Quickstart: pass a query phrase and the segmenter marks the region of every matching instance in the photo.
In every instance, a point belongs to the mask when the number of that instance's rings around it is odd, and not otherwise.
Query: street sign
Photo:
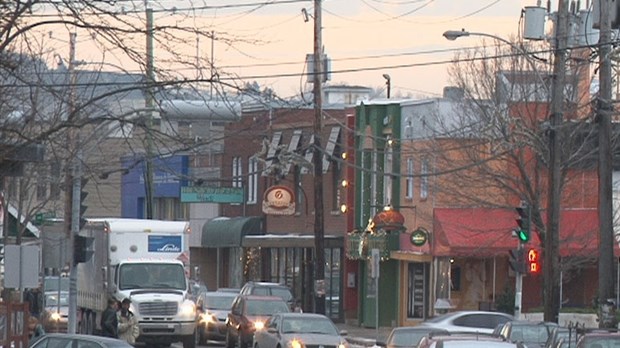
[[[380,274],[380,250],[375,248],[371,250],[371,277],[375,279],[379,278]]]
[[[35,218],[33,222],[36,225],[40,225],[44,224],[47,220],[56,218],[56,216],[55,212],[43,212],[35,214]]]
[[[236,203],[241,204],[244,200],[244,189],[241,187],[212,187],[193,186],[189,187],[181,187],[181,202],[186,203]]]
[[[4,286],[7,288],[35,288],[39,286],[39,280],[40,250],[38,245],[5,245],[4,249],[5,255],[4,264],[5,262],[5,273]]]

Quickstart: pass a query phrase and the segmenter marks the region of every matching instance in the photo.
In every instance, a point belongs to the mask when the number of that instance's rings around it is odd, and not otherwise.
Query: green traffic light
[[[525,243],[529,241],[530,237],[528,232],[524,230],[518,230],[517,233],[517,235],[520,241],[521,242]]]

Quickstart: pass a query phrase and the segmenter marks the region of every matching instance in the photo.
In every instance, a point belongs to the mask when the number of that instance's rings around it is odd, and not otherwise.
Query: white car
[[[446,330],[450,332],[479,332],[492,334],[498,325],[514,320],[513,316],[505,313],[484,311],[457,311],[441,315],[423,322],[419,325],[426,327],[429,327]]]
[[[347,333],[346,331],[340,331],[329,318],[321,314],[307,313],[276,313],[266,323],[264,328],[255,332],[254,337],[253,348],[267,348],[286,347],[290,348],[319,347],[348,348],[348,345],[344,337]]]

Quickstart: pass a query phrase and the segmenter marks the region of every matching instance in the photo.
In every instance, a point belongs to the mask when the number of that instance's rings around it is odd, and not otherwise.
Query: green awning
[[[217,218],[208,222],[203,226],[201,240],[201,246],[208,248],[241,247],[242,238],[246,235],[260,235],[264,234],[263,230],[262,217],[252,217]]]

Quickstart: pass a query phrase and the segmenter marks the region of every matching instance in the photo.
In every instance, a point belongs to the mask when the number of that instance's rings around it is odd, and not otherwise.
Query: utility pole
[[[69,274],[70,278],[69,289],[68,333],[74,334],[76,332],[77,310],[77,265],[72,262],[73,258],[73,247],[75,236],[79,231],[80,184],[80,176],[79,171],[81,159],[76,155],[78,152],[78,142],[79,136],[72,127],[68,132],[68,142],[70,157],[67,161],[65,196],[65,207],[64,220],[67,236],[67,246],[66,250],[69,254],[70,266]],[[75,73],[76,40],[77,35],[75,32],[70,34],[70,55],[68,65],[68,70],[70,82],[68,117],[69,122],[77,121],[76,108],[76,87],[77,77]]]
[[[544,312],[544,321],[558,323],[560,302],[560,277],[559,242],[561,190],[561,146],[560,142],[564,103],[564,92],[566,69],[568,22],[568,0],[559,0],[558,9],[557,31],[554,39],[555,43],[552,92],[550,110],[549,144],[550,148],[549,169],[549,188],[547,208],[547,227],[544,246],[544,292],[543,296]]]
[[[315,249],[315,265],[314,269],[315,281],[314,287],[315,297],[315,313],[325,314],[325,278],[324,221],[323,198],[323,179],[322,181],[323,169],[322,163],[323,157],[323,153],[321,145],[322,117],[322,80],[323,76],[322,57],[322,47],[321,0],[314,0],[314,48],[313,53],[314,75],[313,83],[314,103],[314,154],[313,158],[314,176],[314,208],[315,214],[314,227]]]
[[[599,71],[599,89],[597,103],[597,113],[599,152],[598,167],[599,209],[599,239],[598,292],[599,326],[602,328],[615,326],[615,315],[610,315],[609,318],[605,318],[602,311],[608,299],[614,299],[615,285],[614,258],[613,251],[614,239],[613,232],[612,177],[611,116],[613,109],[611,100],[612,96],[612,71],[610,58],[612,37],[612,33],[610,13],[616,4],[608,0],[600,0]],[[609,306],[610,310],[615,306]]]
[[[153,106],[154,102],[153,89],[153,85],[155,81],[154,74],[154,46],[153,11],[148,5],[148,0],[145,0],[146,20],[147,27],[146,32],[146,78],[145,108],[147,109],[146,120],[146,147],[145,170],[145,196],[146,218],[153,219],[153,203],[154,199],[153,188],[153,141],[151,132],[153,127]]]

